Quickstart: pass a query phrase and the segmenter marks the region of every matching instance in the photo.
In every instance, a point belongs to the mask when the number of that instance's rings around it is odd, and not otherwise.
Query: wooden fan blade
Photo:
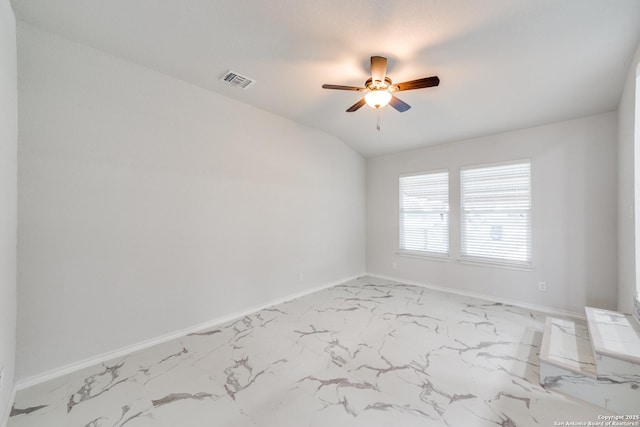
[[[323,83],[322,88],[327,89],[343,90],[356,91],[362,91],[366,89],[363,87],[346,86],[340,85],[324,84]]]
[[[438,86],[440,81],[436,75],[431,77],[423,78],[396,84],[394,85],[397,91],[401,91],[418,89],[436,86]]]
[[[360,108],[366,103],[364,98],[363,98],[346,110],[348,112],[354,112],[358,110]]]
[[[411,108],[411,106],[398,98],[392,95],[392,97],[389,103],[393,108],[400,112],[404,112]]]
[[[384,82],[385,80],[387,65],[387,59],[383,57],[377,56],[371,56],[371,73],[373,82],[379,81],[380,82]]]

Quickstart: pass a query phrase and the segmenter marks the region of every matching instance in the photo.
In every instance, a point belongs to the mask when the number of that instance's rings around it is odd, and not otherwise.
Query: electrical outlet
[[[542,281],[541,281],[539,282],[538,283],[538,290],[541,292],[546,292],[547,290],[547,286],[546,282]]]
[[[397,270],[397,262],[392,262],[392,268],[393,270]]]
[[[304,275],[303,273],[299,273],[298,276],[299,281],[304,281]]]

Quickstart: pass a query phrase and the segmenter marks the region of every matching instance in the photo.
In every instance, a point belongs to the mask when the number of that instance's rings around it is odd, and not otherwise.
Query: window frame
[[[402,256],[435,260],[442,261],[449,261],[451,253],[451,176],[450,171],[447,167],[446,169],[438,169],[400,174],[398,177],[398,229],[397,254]],[[447,253],[440,252],[402,249],[403,221],[404,217],[403,212],[403,196],[401,188],[401,179],[416,176],[430,175],[433,174],[446,174],[447,182],[447,208],[445,212],[447,219],[446,235],[447,243]]]
[[[526,158],[502,162],[469,165],[460,167],[459,174],[459,178],[460,192],[459,196],[460,224],[460,253],[459,262],[466,264],[485,266],[490,266],[503,268],[529,271],[533,270],[533,178],[533,163],[531,158]],[[466,230],[464,196],[464,188],[463,171],[513,165],[525,164],[526,162],[529,166],[529,195],[527,249],[528,259],[524,261],[513,260],[504,258],[478,256],[465,254]]]

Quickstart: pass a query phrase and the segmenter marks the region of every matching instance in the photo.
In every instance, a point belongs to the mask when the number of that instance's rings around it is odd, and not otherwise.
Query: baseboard
[[[14,383],[9,399],[7,403],[7,405],[1,413],[0,422],[0,427],[6,427],[15,399],[16,393],[16,387]]]
[[[245,310],[227,315],[202,323],[169,333],[98,355],[91,357],[20,380],[16,382],[15,390],[21,390],[83,369],[116,358],[175,339],[180,338],[192,333],[215,327],[219,325],[245,316],[272,306],[296,299],[363,276],[366,274],[362,274],[345,278],[282,297],[259,306],[251,307]]]
[[[511,300],[484,294],[472,292],[415,281],[403,279],[375,273],[367,273],[368,276],[417,286],[439,291],[495,302],[519,307],[534,311],[542,312],[556,316],[567,317],[582,320],[586,320],[586,315],[579,313],[526,303],[521,301]]]
[[[252,307],[242,311],[234,313],[153,338],[85,359],[29,377],[17,381],[14,388],[13,397],[15,392],[83,369],[113,359],[141,350],[206,329],[212,328],[224,323],[231,321],[272,306],[311,294],[365,275],[440,291],[494,302],[498,302],[548,314],[585,320],[584,314],[525,303],[520,301],[510,300],[479,293],[465,291],[451,288],[374,273],[362,273],[362,274],[337,280],[280,298],[261,305]]]

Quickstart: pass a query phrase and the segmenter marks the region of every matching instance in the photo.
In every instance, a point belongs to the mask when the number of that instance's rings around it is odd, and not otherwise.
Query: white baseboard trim
[[[484,294],[466,291],[443,286],[436,285],[415,281],[374,273],[367,273],[368,276],[407,284],[444,292],[500,303],[519,307],[534,311],[542,312],[556,316],[567,317],[586,321],[586,315],[574,312],[526,303],[521,301],[511,300]]]
[[[7,424],[9,419],[10,415],[15,399],[16,393],[16,389],[17,391],[15,384],[13,384],[9,399],[7,403],[7,405],[4,409],[1,414],[0,421],[0,426],[2,427],[6,427]]]
[[[582,320],[586,319],[584,314],[525,303],[520,301],[510,300],[493,296],[415,281],[374,273],[363,273],[358,275],[337,280],[280,298],[261,305],[252,307],[245,310],[227,315],[202,323],[172,332],[82,360],[29,377],[17,381],[14,387],[11,403],[15,397],[15,392],[80,370],[98,364],[159,344],[226,323],[272,306],[296,299],[355,279],[364,276],[368,276],[422,287],[430,289],[519,307],[558,316],[574,318]]]
[[[26,378],[17,381],[14,390],[18,391],[80,370],[113,359],[175,339],[229,322],[261,310],[329,288],[366,275],[364,273],[357,275],[337,280],[276,299],[262,305],[251,307],[245,310],[227,315],[205,322],[159,336],[131,345],[88,358]]]

